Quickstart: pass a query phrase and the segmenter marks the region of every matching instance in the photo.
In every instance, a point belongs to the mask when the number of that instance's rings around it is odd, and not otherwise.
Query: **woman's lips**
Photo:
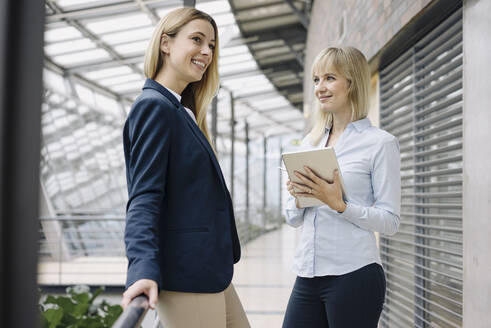
[[[319,97],[319,100],[322,101],[330,99],[332,96],[323,96]]]
[[[205,70],[206,66],[205,62],[204,62],[200,60],[192,59],[191,62],[195,65],[202,70]]]

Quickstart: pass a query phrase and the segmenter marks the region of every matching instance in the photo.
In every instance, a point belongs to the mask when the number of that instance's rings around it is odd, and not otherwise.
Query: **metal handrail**
[[[38,273],[38,278],[43,284],[52,285],[59,285],[79,283],[84,284],[89,283],[99,285],[123,285],[126,272],[124,236],[125,217],[120,213],[109,213],[105,215],[86,215],[81,212],[77,215],[40,216],[39,258],[42,265]],[[278,228],[281,224],[278,208],[270,207],[263,209],[259,209],[252,206],[248,211],[244,208],[235,211],[236,225],[240,240],[242,245],[270,230]],[[112,266],[107,269],[104,264],[103,257],[110,258]],[[83,271],[78,270],[82,265]]]
[[[111,328],[135,328],[139,327],[144,318],[146,313],[149,308],[149,302],[147,296],[141,295],[136,297],[130,302],[128,306],[119,317]]]

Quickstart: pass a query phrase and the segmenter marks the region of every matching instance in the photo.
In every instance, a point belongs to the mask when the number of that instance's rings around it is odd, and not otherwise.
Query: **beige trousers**
[[[251,328],[238,296],[232,284],[230,284],[225,290],[219,293],[191,293],[167,291],[162,290],[159,295],[157,307],[157,311],[162,324],[166,328]]]

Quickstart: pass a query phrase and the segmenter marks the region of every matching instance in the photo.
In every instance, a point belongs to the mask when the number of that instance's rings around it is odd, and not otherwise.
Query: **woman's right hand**
[[[297,208],[300,208],[298,201],[297,197],[296,199],[296,194],[293,185],[289,179],[288,179],[286,183],[288,192],[295,198],[295,203]]]
[[[295,192],[293,185],[289,179],[286,182],[287,189],[290,194],[294,197],[296,197]]]
[[[157,303],[158,293],[158,287],[157,283],[153,280],[147,279],[140,279],[131,285],[123,294],[123,298],[121,304],[124,310],[134,298],[142,294],[144,294],[148,297],[149,301],[149,305],[151,309],[155,309]]]

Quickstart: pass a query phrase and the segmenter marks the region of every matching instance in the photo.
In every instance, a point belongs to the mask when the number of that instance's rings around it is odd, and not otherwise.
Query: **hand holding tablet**
[[[334,179],[334,170],[338,170],[340,184],[343,197],[345,196],[345,189],[341,174],[334,150],[332,147],[296,152],[285,153],[281,155],[286,168],[290,181],[304,186],[296,189],[303,189],[301,190],[296,190],[301,195],[306,195],[297,197],[299,207],[301,208],[324,205],[326,204],[318,199],[313,197],[309,197],[308,193],[312,193],[312,189],[306,186],[305,179],[311,176],[314,180],[316,176],[331,183]],[[297,176],[296,171],[303,175],[303,182],[301,176]],[[306,170],[305,167],[309,167],[311,171]]]

